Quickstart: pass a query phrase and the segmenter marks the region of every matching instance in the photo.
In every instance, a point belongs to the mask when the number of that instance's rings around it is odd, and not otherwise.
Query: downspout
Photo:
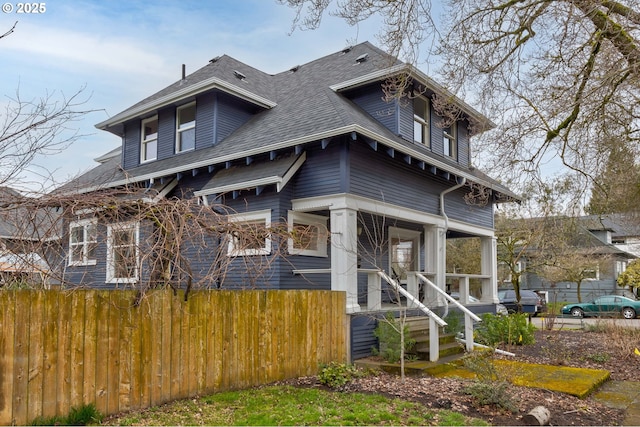
[[[462,176],[462,181],[459,183],[445,190],[440,193],[440,211],[445,220],[445,232],[449,231],[448,230],[448,217],[446,214],[445,209],[444,196],[447,194],[460,188],[466,184],[466,178]]]
[[[448,231],[449,219],[446,214],[445,209],[444,196],[449,193],[454,191],[460,188],[466,184],[466,178],[462,176],[462,181],[459,183],[451,187],[446,189],[440,193],[440,214],[444,217],[445,223],[444,231],[445,235],[445,242],[446,240],[446,232]],[[447,303],[444,308],[444,312],[442,318],[444,318],[448,315],[449,311],[449,304]]]

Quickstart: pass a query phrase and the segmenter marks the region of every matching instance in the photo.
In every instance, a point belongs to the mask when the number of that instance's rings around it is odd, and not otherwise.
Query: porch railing
[[[416,277],[421,281],[430,287],[431,290],[444,297],[449,303],[454,305],[463,312],[465,318],[464,337],[465,346],[467,351],[472,351],[474,347],[473,334],[473,322],[481,322],[480,318],[461,303],[449,295],[437,286],[434,283],[421,273],[415,273]],[[468,299],[468,285],[466,290],[460,289],[460,298]]]

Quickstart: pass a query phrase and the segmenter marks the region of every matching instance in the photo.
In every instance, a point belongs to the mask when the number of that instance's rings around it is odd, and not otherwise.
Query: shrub
[[[31,425],[38,426],[64,425],[73,426],[93,425],[101,422],[104,416],[97,409],[94,404],[89,404],[71,408],[69,414],[65,417],[57,416],[46,418],[42,417],[38,417],[31,422]]]
[[[509,389],[509,383],[506,381],[495,381],[491,382],[475,381],[462,389],[463,393],[470,395],[478,406],[491,405],[495,405],[503,409],[509,410],[513,413],[518,412],[518,407]]]
[[[496,316],[487,313],[482,316],[482,321],[478,326],[476,333],[476,339],[479,343],[494,347],[500,344],[513,345],[523,345],[535,343],[534,331],[535,327],[528,322],[528,316],[523,313],[516,313],[505,316]]]
[[[379,320],[374,332],[380,343],[380,349],[379,354],[387,361],[391,363],[396,363],[400,361],[401,355],[401,345],[400,322],[396,320],[392,313],[388,312],[383,319]],[[403,329],[404,341],[404,348],[405,352],[415,344],[415,340],[411,338],[408,326],[406,324]]]
[[[447,322],[447,326],[445,328],[445,332],[449,334],[458,334],[464,332],[464,316],[461,312],[452,311],[443,319]]]
[[[355,378],[365,375],[353,365],[341,363],[331,362],[332,363],[321,365],[318,377],[320,383],[326,385],[331,388],[338,388],[350,382]]]

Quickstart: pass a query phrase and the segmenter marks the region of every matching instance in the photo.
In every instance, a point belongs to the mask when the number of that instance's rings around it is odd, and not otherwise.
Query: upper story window
[[[181,152],[195,149],[195,136],[196,114],[196,104],[194,102],[177,108],[176,146],[176,152]]]
[[[107,282],[114,283],[134,283],[138,280],[139,260],[139,251],[138,247],[139,243],[139,227],[138,223],[133,222],[129,223],[115,224],[108,227],[107,234]]]
[[[265,210],[241,214],[231,215],[228,217],[229,223],[229,237],[228,256],[235,256],[268,255],[271,253],[271,237],[269,231],[271,224],[271,210]]]
[[[429,102],[426,98],[418,97],[413,100],[414,114],[414,141],[423,144],[428,147],[430,146],[430,134],[429,130],[430,114],[430,109]]]
[[[158,117],[154,116],[143,120],[141,124],[141,162],[151,161],[157,159],[157,152],[158,144],[157,146],[158,130]]]
[[[69,265],[96,265],[96,260],[95,250],[97,245],[97,224],[95,219],[88,219],[86,220],[75,221],[70,224],[69,249]]]
[[[457,153],[458,149],[457,145],[457,125],[455,121],[448,127],[443,129],[443,135],[444,155],[453,158],[457,158]]]

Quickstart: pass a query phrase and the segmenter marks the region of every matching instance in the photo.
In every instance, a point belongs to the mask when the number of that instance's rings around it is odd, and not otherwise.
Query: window
[[[137,223],[127,223],[109,226],[107,232],[108,247],[107,256],[107,282],[114,283],[135,283],[138,278],[138,257],[139,227]]]
[[[390,269],[392,277],[405,283],[407,276],[407,272],[412,271],[417,271],[419,264],[419,255],[420,243],[419,245],[420,232],[418,231],[389,227],[389,233]]]
[[[589,268],[584,270],[583,273],[584,280],[599,280],[599,268],[600,267],[596,266],[593,268]]]
[[[96,265],[95,251],[97,243],[96,221],[92,219],[77,221],[70,223],[69,250],[69,265]]]
[[[233,256],[266,255],[271,254],[271,242],[270,235],[268,230],[271,224],[271,210],[264,210],[243,214],[229,215],[229,237],[228,255]]]
[[[328,238],[327,223],[328,219],[322,216],[289,211],[288,216],[288,229],[291,236],[288,240],[288,251],[290,254],[323,257],[327,257],[327,242]]]
[[[157,159],[157,147],[158,125],[158,116],[143,120],[141,124],[141,162],[151,161]]]
[[[457,158],[457,122],[453,122],[448,128],[443,128],[443,135],[444,155],[453,158]]]
[[[176,152],[181,152],[195,149],[195,131],[196,109],[196,103],[191,103],[177,108],[177,139]]]
[[[414,110],[414,141],[425,145],[430,147],[429,128],[430,107],[428,100],[422,97],[414,98],[413,104]]]

